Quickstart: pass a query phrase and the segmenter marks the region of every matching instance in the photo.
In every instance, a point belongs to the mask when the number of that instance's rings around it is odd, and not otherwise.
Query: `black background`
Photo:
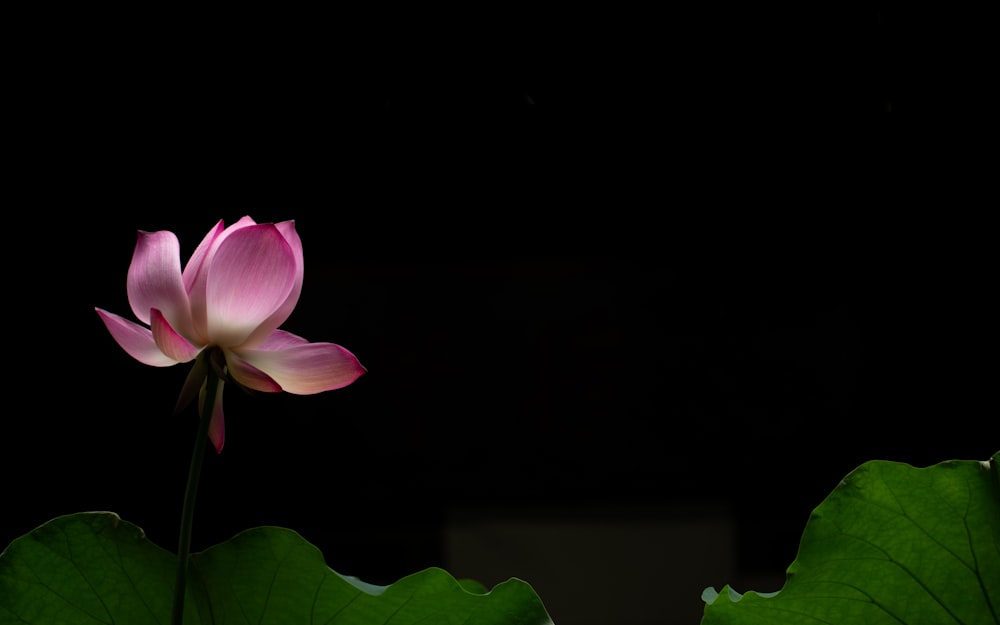
[[[993,377],[983,358],[996,347],[985,255],[974,249],[890,246],[861,264],[849,248],[819,258],[791,248],[762,259],[712,245],[678,254],[524,255],[465,251],[450,258],[431,254],[400,258],[339,250],[337,220],[305,215],[297,220],[307,256],[305,291],[286,328],[311,339],[339,342],[353,351],[370,370],[351,387],[315,396],[247,395],[226,389],[227,443],[221,455],[209,451],[200,492],[194,547],[204,548],[251,526],[271,524],[294,528],[320,547],[334,568],[382,583],[439,561],[442,517],[452,505],[502,505],[514,510],[577,504],[724,502],[739,527],[740,564],[747,573],[782,571],[792,559],[807,515],[850,469],[869,459],[890,459],[922,466],[951,458],[982,459],[997,450],[997,426],[989,405]],[[93,311],[94,304],[129,316],[123,281],[135,235],[129,220],[156,229],[177,219],[185,256],[202,234],[189,226],[210,220],[134,214],[77,237],[81,223],[61,223],[44,260],[28,264],[27,309],[12,337],[19,353],[5,427],[6,541],[61,513],[109,509],[144,528],[155,542],[172,549],[195,422],[193,413],[170,414],[187,366],[159,369],[136,363],[119,349]],[[261,208],[260,220],[297,216]]]
[[[383,584],[440,561],[440,526],[451,505],[725,501],[738,524],[741,571],[774,573],[790,563],[807,516],[849,470],[871,458],[925,465],[952,458],[985,459],[998,448],[993,392],[992,245],[974,170],[956,174],[945,155],[901,161],[899,138],[884,126],[889,111],[953,114],[980,97],[973,57],[952,46],[945,57],[910,38],[898,11],[844,8],[820,14],[680,9],[664,18],[512,10],[495,14],[169,15],[47,15],[23,47],[15,133],[6,315],[11,356],[5,424],[3,544],[55,516],[83,510],[114,510],[172,550],[195,422],[192,412],[170,414],[187,367],[147,368],[121,352],[92,310],[95,305],[130,317],[124,279],[138,229],[175,231],[185,258],[217,219],[296,220],[305,246],[306,276],[302,300],[285,327],[314,341],[333,341],[351,349],[370,372],[348,388],[315,396],[248,396],[227,388],[227,449],[206,459],[195,526],[196,550],[263,523],[292,527],[319,546],[335,569]]]

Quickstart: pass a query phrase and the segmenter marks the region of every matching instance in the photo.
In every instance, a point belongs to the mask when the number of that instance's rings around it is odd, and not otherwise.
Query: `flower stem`
[[[221,381],[212,365],[208,362],[205,390],[200,418],[185,491],[179,532],[177,565],[173,597],[172,625],[182,625],[183,619],[187,574],[196,494],[207,443],[209,427],[216,396]]]

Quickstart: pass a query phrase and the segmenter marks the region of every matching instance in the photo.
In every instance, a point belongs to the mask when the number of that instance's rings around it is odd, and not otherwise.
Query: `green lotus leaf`
[[[987,462],[954,460],[919,469],[903,463],[878,460],[867,462],[851,472],[813,512],[802,535],[797,556],[789,568],[784,586],[779,592],[740,594],[726,584],[720,592],[711,587],[702,594],[706,604],[701,625],[827,625],[831,624],[900,625],[997,625],[1000,621],[1000,478],[998,474],[999,453]]]
[[[184,620],[186,625],[231,625],[305,623],[333,625],[404,625],[422,623],[481,625],[544,625],[552,623],[540,599],[526,582],[512,578],[487,590],[472,580],[458,581],[442,569],[432,568],[409,575],[388,586],[377,586],[335,572],[326,565],[321,553],[294,531],[275,527],[262,527],[246,531],[224,542],[192,556]],[[168,625],[170,618],[176,556],[148,541],[141,529],[109,512],[60,516],[12,542],[0,556],[0,624],[39,625]]]

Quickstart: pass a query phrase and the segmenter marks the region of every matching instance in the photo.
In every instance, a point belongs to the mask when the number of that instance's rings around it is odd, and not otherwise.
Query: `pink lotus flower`
[[[300,295],[303,278],[302,244],[292,221],[259,225],[247,215],[226,229],[221,219],[199,244],[182,272],[178,239],[171,231],[139,232],[127,279],[127,293],[132,312],[145,326],[99,308],[94,308],[118,344],[132,357],[147,365],[162,367],[196,360],[178,399],[177,411],[187,405],[199,392],[205,396],[207,367],[213,365],[220,379],[208,434],[218,453],[224,445],[224,421],[222,407],[223,379],[256,391],[310,394],[346,387],[367,371],[349,350],[333,343],[315,343],[277,328],[289,317]]]

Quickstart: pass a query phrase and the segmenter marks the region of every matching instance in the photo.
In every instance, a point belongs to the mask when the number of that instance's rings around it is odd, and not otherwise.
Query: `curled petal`
[[[225,439],[225,429],[223,409],[223,395],[224,381],[219,378],[212,409],[211,420],[209,425],[208,436],[218,454],[221,453]],[[202,386],[201,392],[199,394],[199,414],[202,418],[206,418],[203,408],[207,386],[207,380]]]
[[[150,310],[154,308],[160,310],[173,327],[183,334],[190,336],[193,328],[191,318],[189,301],[182,277],[178,241],[175,235],[170,231],[148,232],[139,231],[127,278],[127,291],[129,303],[137,319],[147,324],[151,323]]]
[[[279,392],[284,390],[272,377],[226,349],[226,361],[228,372],[232,379],[241,385],[254,390],[265,392]]]
[[[200,281],[203,283],[202,271],[211,250],[213,252],[213,245],[218,237],[224,230],[224,224],[223,220],[219,220],[216,224],[204,237],[195,250],[185,266],[182,275],[185,288],[190,294],[194,288],[194,284]]]
[[[252,350],[238,350],[237,355],[268,375],[278,383],[283,391],[295,394],[313,394],[329,390],[333,390],[348,386],[367,371],[350,351],[338,345],[330,343],[305,343],[275,350],[256,349]]]
[[[294,282],[291,290],[280,307],[257,327],[242,345],[248,348],[254,348],[277,328],[286,321],[297,304],[302,288],[304,269],[302,242],[295,228],[294,221],[289,220],[274,225],[286,241],[293,255],[295,262]]]
[[[208,267],[205,298],[206,304],[208,336],[213,343],[223,347],[235,347],[241,345],[253,331],[274,313],[288,297],[295,284],[296,264],[294,252],[273,224],[262,224],[242,228],[233,232],[220,243]]]
[[[206,235],[199,244],[184,268],[182,276],[184,285],[189,297],[193,323],[195,332],[202,337],[207,336],[206,319],[205,288],[205,268],[209,259],[214,252],[217,240],[224,230],[223,222],[221,219]]]
[[[273,351],[274,350],[284,349],[289,347],[308,344],[308,340],[292,333],[282,330],[274,330],[267,338],[257,349]]]
[[[163,367],[175,365],[178,361],[171,358],[158,348],[151,330],[113,313],[108,312],[99,308],[94,308],[115,340],[130,356],[142,363],[153,366]]]
[[[207,375],[207,369],[208,365],[205,358],[203,357],[196,359],[185,380],[175,406],[174,413],[177,414],[189,405],[205,384]]]
[[[187,362],[195,358],[202,349],[192,344],[174,330],[161,312],[154,308],[151,312],[151,327],[152,335],[158,348],[169,357],[178,362]]]
[[[195,250],[185,267],[183,273],[183,280],[190,299],[194,326],[200,336],[205,336],[207,331],[206,298],[207,270],[216,251],[223,240],[235,231],[256,223],[250,216],[245,216],[226,229],[221,219],[206,235]]]

